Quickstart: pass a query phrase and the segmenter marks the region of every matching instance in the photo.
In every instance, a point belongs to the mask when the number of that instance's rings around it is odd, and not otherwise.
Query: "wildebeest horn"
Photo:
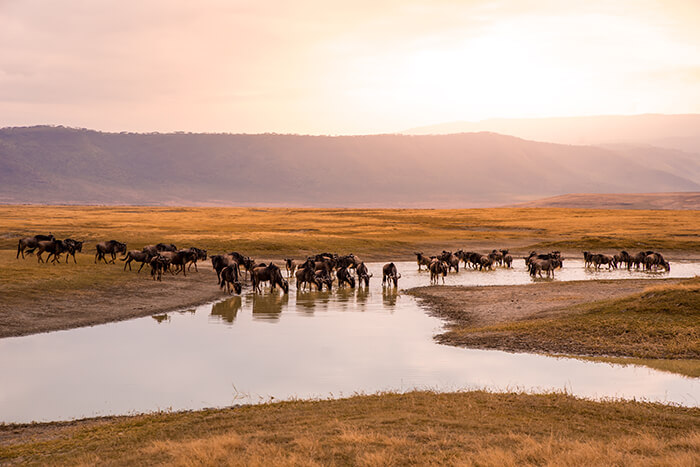
[[[397,277],[398,278],[396,279],[401,278],[401,273],[398,273]]]

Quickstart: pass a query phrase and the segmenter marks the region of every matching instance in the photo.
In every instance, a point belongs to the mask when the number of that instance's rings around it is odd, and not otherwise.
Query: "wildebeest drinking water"
[[[360,287],[364,283],[365,287],[369,287],[369,281],[373,274],[368,274],[368,269],[364,262],[362,262],[356,267],[356,271],[358,276],[358,280]]]
[[[233,261],[232,265],[227,266],[222,269],[220,275],[220,288],[224,289],[230,294],[234,290],[237,294],[241,294],[242,286],[239,280],[239,275],[240,273],[237,262]]]
[[[262,290],[261,286],[263,282],[270,282],[271,286],[271,290],[275,290],[275,287],[278,285],[282,288],[285,294],[288,293],[289,288],[288,283],[282,276],[281,269],[272,263],[265,265],[263,263],[252,270],[251,274],[252,284],[255,292],[261,293]]]
[[[382,285],[384,286],[388,284],[389,286],[393,285],[396,289],[398,286],[398,280],[401,276],[401,274],[397,272],[397,268],[393,262],[384,265],[382,271],[383,272]]]
[[[101,242],[96,245],[95,263],[97,263],[101,258],[107,265],[108,263],[105,257],[106,254],[110,254],[111,258],[110,264],[114,264],[118,253],[126,253],[127,249],[127,244],[114,240],[108,240],[110,241]]]

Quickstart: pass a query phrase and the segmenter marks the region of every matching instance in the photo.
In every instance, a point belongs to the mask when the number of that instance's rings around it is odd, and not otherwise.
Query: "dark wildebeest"
[[[207,250],[200,249],[196,247],[191,247],[188,249],[191,253],[189,263],[187,267],[188,272],[193,264],[196,272],[198,272],[197,263],[198,260],[207,260]]]
[[[194,253],[188,249],[183,249],[176,252],[167,251],[163,251],[158,254],[168,258],[171,266],[175,266],[175,274],[179,274],[179,272],[183,272],[183,276],[187,277],[186,276],[186,265],[196,257],[196,253]]]
[[[261,265],[254,268],[251,273],[252,284],[255,292],[259,293],[263,292],[261,286],[262,282],[270,282],[271,286],[271,290],[275,290],[276,285],[279,285],[283,290],[285,294],[288,293],[288,283],[282,276],[281,269],[272,263],[268,265]]]
[[[332,291],[333,277],[325,270],[319,270],[314,272],[314,283],[316,284],[319,291],[322,291],[322,285],[326,285],[328,292]]]
[[[613,256],[601,254],[593,254],[592,257],[592,261],[594,265],[596,270],[599,270],[601,265],[607,265],[609,270],[617,268],[617,264]]]
[[[448,265],[448,271],[454,269],[458,274],[459,270],[459,263],[460,259],[456,255],[449,251],[443,251],[441,255],[437,258],[444,262]]]
[[[315,271],[313,268],[300,268],[295,271],[296,282],[296,286],[297,290],[301,290],[306,289],[307,285],[310,287],[311,284],[315,284],[319,290],[321,290],[322,284],[317,281]]]
[[[79,241],[69,238],[64,240],[64,243],[67,249],[66,262],[67,263],[70,256],[72,256],[76,265],[77,261],[75,255],[76,252],[82,252],[83,241]]]
[[[170,244],[160,243],[155,246],[155,247],[158,252],[168,251],[173,252],[174,252],[178,251],[177,247],[173,244],[172,243]]]
[[[356,273],[357,271],[359,285],[365,284],[365,287],[369,287],[369,280],[373,275],[368,273],[368,269],[364,262],[361,262],[356,268]]]
[[[398,286],[398,279],[402,276],[397,271],[396,265],[392,262],[384,265],[382,269],[383,275],[382,282],[382,286],[389,285],[389,286],[393,285],[396,289]]]
[[[355,257],[351,252],[349,255],[343,256],[338,257],[335,262],[335,267],[340,268],[350,268],[354,269],[359,262],[359,259]]]
[[[503,262],[505,266],[505,267],[510,268],[512,267],[513,258],[509,253],[508,255],[508,250],[501,250],[503,253]]]
[[[548,277],[554,278],[554,271],[557,267],[561,267],[562,263],[561,260],[552,258],[548,259],[541,259],[537,258],[532,260],[530,264],[530,275],[535,278],[537,274],[542,278],[542,271],[545,271]]]
[[[38,262],[45,262],[41,256],[44,251],[49,253],[47,257],[46,262],[50,260],[54,264],[59,261],[60,254],[67,251],[67,247],[63,241],[54,239],[55,240],[43,240],[38,242],[36,249],[37,249],[37,254],[36,252]]]
[[[153,256],[147,252],[140,250],[129,250],[126,254],[120,261],[125,261],[124,268],[125,271],[128,265],[130,271],[132,270],[131,265],[131,261],[142,263],[137,272],[140,273],[141,269],[147,264],[149,264]]]
[[[493,262],[498,264],[498,265],[502,266],[503,260],[503,254],[502,252],[495,249],[493,249],[491,253],[488,254],[489,258],[490,258],[494,261]]]
[[[481,254],[476,252],[467,252],[468,257],[470,264],[472,268],[476,269],[481,267],[481,259],[485,256]]]
[[[232,256],[228,254],[222,255],[213,255],[209,258],[211,259],[213,269],[217,272],[217,284],[221,284],[221,271],[225,268],[229,266],[234,266],[239,270],[239,265],[237,261]]]
[[[660,267],[661,267],[667,271],[670,271],[670,263],[664,259],[664,257],[659,253],[652,253],[646,255],[644,259],[644,270],[651,271]]]
[[[221,270],[220,277],[220,288],[225,289],[227,293],[231,294],[233,290],[236,294],[241,294],[242,286],[239,280],[239,276],[240,272],[238,268],[238,264],[233,260],[233,265],[226,266]]]
[[[355,279],[348,270],[348,267],[342,267],[336,271],[336,275],[338,279],[338,286],[342,288],[347,283],[351,288],[355,288]]]
[[[493,268],[495,261],[491,256],[484,256],[482,255],[479,260],[479,270],[481,271],[485,269],[493,270]]]
[[[256,265],[254,259],[251,258],[234,251],[234,252],[229,253],[235,260],[239,265],[244,267],[246,279]]]
[[[289,258],[285,258],[287,259],[284,259],[288,278],[295,274],[296,267],[296,263],[293,259]]]
[[[446,262],[439,259],[434,259],[431,263],[428,268],[430,272],[430,280],[431,284],[437,284],[441,275],[442,275],[442,280],[444,285],[444,279],[448,272],[449,268],[448,264]]]
[[[161,281],[163,272],[167,271],[169,269],[170,263],[169,257],[161,255],[157,255],[152,257],[149,263],[151,270],[151,275],[154,281]]]
[[[107,264],[108,264],[105,256],[108,252],[110,254],[112,259],[109,263],[114,264],[118,253],[126,253],[127,249],[126,247],[126,243],[119,242],[115,240],[110,240],[105,242],[101,242],[96,245],[95,264],[101,259]]]
[[[47,235],[36,235],[31,237],[27,237],[19,239],[18,243],[17,254],[16,258],[18,259],[21,253],[23,259],[25,256],[25,250],[27,250],[27,253],[32,253],[37,248],[40,241],[52,241],[56,238],[51,234]]]
[[[422,252],[414,252],[414,253],[417,257],[418,270],[420,271],[422,265],[425,265],[427,270],[427,268],[430,264],[432,260],[432,257],[428,257],[424,256]]]

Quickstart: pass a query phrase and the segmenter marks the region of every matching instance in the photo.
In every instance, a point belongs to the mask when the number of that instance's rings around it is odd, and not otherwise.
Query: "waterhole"
[[[268,291],[258,296],[245,289],[242,295],[193,309],[98,326],[19,337],[0,339],[0,422],[48,421],[165,410],[196,409],[292,398],[326,398],[381,391],[489,389],[495,391],[520,390],[532,392],[563,391],[589,399],[623,398],[698,406],[700,402],[700,380],[632,365],[627,366],[537,355],[466,349],[436,344],[432,337],[441,331],[444,322],[428,315],[413,298],[381,286],[381,264],[368,264],[373,275],[369,289],[304,292],[291,288],[289,295]],[[586,272],[581,261],[565,261],[564,269],[556,273],[555,280],[572,280],[671,277],[691,277],[700,273],[700,263],[673,263],[669,274],[652,274],[625,270]],[[520,259],[514,268],[489,272],[465,271],[447,276],[446,284],[475,285],[523,284],[532,282]],[[396,263],[402,275],[398,287],[405,289],[430,283],[427,272],[418,273],[414,262]]]

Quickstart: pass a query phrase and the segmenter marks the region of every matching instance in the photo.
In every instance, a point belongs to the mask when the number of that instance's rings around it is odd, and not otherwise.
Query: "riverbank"
[[[102,324],[193,307],[227,296],[218,288],[216,275],[208,261],[200,263],[199,272],[192,271],[186,276],[165,274],[161,282],[152,280],[147,267],[138,275],[136,262],[133,271],[123,271],[123,262],[117,261],[116,265],[95,264],[87,254],[78,255],[78,264],[69,264],[53,265],[37,264],[35,256],[24,260],[16,260],[12,251],[0,251],[0,291],[0,338],[25,335]]]
[[[593,402],[561,394],[532,395],[520,394],[498,394],[476,391],[472,392],[441,394],[422,392],[360,396],[337,400],[283,402],[223,409],[81,420],[73,422],[24,425],[0,425],[0,461],[4,463],[42,464],[49,460],[52,465],[98,464],[131,465],[135,464],[218,465],[340,465],[437,464],[493,465],[548,464],[609,464],[624,465],[655,464],[692,465],[697,462],[700,449],[700,409],[621,401]]]
[[[447,331],[435,337],[439,342],[462,347],[567,355],[608,356],[631,357],[651,359],[700,359],[700,278],[682,280],[631,280],[543,283],[520,286],[471,288],[465,287],[425,287],[413,289],[408,292],[417,297],[427,306],[431,313],[448,321]]]

